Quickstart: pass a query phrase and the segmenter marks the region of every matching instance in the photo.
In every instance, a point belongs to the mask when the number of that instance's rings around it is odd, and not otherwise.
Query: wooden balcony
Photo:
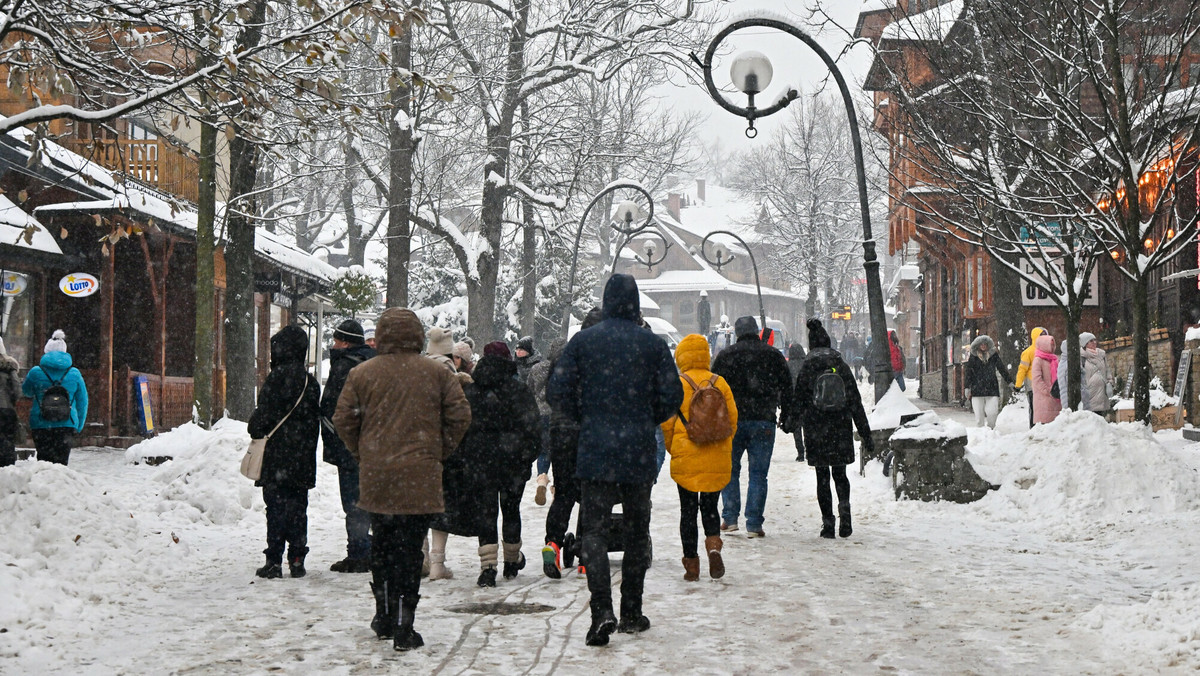
[[[198,156],[189,151],[159,139],[108,139],[100,140],[65,138],[58,141],[61,145],[111,170],[116,171],[147,185],[194,202],[198,200]]]

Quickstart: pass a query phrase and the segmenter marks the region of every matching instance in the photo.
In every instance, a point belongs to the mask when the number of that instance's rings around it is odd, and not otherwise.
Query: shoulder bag
[[[300,396],[290,411],[279,422],[265,438],[251,440],[247,450],[241,461],[240,468],[241,474],[252,481],[257,481],[261,478],[262,466],[267,442],[290,416],[300,404],[307,390],[308,378],[306,373],[306,379],[302,388]]]

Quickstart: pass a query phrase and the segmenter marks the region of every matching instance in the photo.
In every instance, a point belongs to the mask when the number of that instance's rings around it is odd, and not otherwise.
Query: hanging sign
[[[1192,355],[1191,351],[1186,349],[1180,354],[1179,365],[1174,391],[1174,395],[1177,400],[1177,407],[1175,421],[1175,425],[1181,425],[1183,413],[1186,403],[1184,399],[1190,374]]]
[[[5,272],[3,276],[3,296],[19,296],[28,288],[28,279],[22,274],[11,272]]]
[[[59,288],[64,294],[74,297],[84,297],[89,296],[99,290],[99,281],[92,275],[85,273],[72,273],[62,278],[59,283]]]

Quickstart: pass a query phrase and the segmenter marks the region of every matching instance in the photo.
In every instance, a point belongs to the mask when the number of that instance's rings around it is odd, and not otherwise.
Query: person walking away
[[[247,431],[253,439],[268,438],[260,477],[255,486],[261,486],[266,507],[267,535],[266,564],[255,572],[259,578],[282,578],[282,562],[286,544],[290,577],[299,578],[306,574],[304,562],[309,549],[307,545],[307,522],[308,492],[316,484],[316,448],[320,430],[320,388],[317,380],[308,373],[305,362],[309,344],[307,333],[297,325],[288,325],[270,338],[271,370],[260,389],[256,407],[247,424]]]
[[[999,388],[996,378],[997,374],[1011,385],[1012,381],[1007,371],[1003,366],[993,340],[988,335],[980,335],[971,342],[970,356],[965,368],[965,395],[970,400],[978,428],[987,425],[994,430],[999,409]]]
[[[530,375],[534,367],[543,361],[541,354],[535,349],[533,339],[530,335],[520,338],[515,348],[515,352],[518,380],[530,387]],[[535,504],[540,506],[545,504],[549,481],[548,473],[551,464],[547,445],[542,444],[542,453],[536,457],[537,471],[537,491],[535,495]]]
[[[21,397],[17,376],[20,367],[18,361],[7,353],[3,340],[0,338],[0,467],[15,465],[17,458],[15,443],[18,430],[18,417],[15,409],[17,400]]]
[[[389,308],[380,315],[376,327],[378,356],[351,370],[336,407],[333,425],[360,468],[360,507],[372,515],[371,587],[377,608],[371,626],[380,639],[392,638],[394,650],[409,650],[423,645],[423,637],[414,630],[415,611],[420,598],[421,545],[434,515],[443,512],[442,464],[457,448],[471,421],[470,406],[454,373],[421,355],[426,335],[418,316],[408,308]]]
[[[700,290],[696,311],[697,325],[697,333],[703,336],[708,334],[712,319],[711,306],[707,299],[708,293],[706,290]]]
[[[683,338],[676,349],[675,360],[679,369],[684,395],[680,411],[686,416],[686,420],[677,415],[661,425],[671,459],[671,476],[677,483],[681,509],[680,532],[683,554],[684,579],[691,582],[699,579],[700,564],[696,520],[699,513],[705,536],[704,548],[708,559],[710,577],[717,579],[724,575],[718,504],[720,492],[729,482],[732,469],[732,445],[738,422],[738,411],[732,390],[724,379],[709,371],[709,346],[704,336],[693,334]],[[701,441],[694,438],[691,430],[695,430]],[[721,429],[716,434],[710,431],[715,428]]]
[[[893,376],[902,391],[906,390],[905,375],[905,357],[897,335],[894,330],[888,330],[890,360]]]
[[[1036,349],[1036,340],[1047,331],[1042,327],[1035,327],[1030,334],[1030,345],[1021,353],[1021,360],[1014,381],[1014,387],[1018,389],[1025,388],[1026,395],[1029,412],[1029,424],[1031,428],[1034,423],[1034,394],[1032,385],[1031,370],[1032,363]]]
[[[534,396],[538,409],[542,451],[537,460],[538,471],[535,504],[541,506],[546,504],[550,469],[554,467],[549,436],[552,411],[546,399],[546,386],[549,376],[554,354],[560,354],[566,342],[560,339],[551,344],[551,358],[541,360],[530,369],[527,383]],[[556,484],[559,478],[559,470],[554,468]]]
[[[673,358],[664,341],[639,327],[639,295],[634,277],[615,273],[606,282],[603,295],[603,321],[571,338],[554,368],[546,390],[549,403],[580,424],[576,473],[581,483],[581,506],[582,564],[586,566],[592,622],[585,639],[588,646],[605,646],[614,630],[624,633],[645,632],[651,625],[642,608],[645,573],[650,563],[649,534],[651,489],[656,475],[655,428],[677,413],[684,396]],[[622,569],[620,622],[614,617],[608,556],[608,538],[614,504],[623,505],[622,528],[625,548]]]
[[[525,558],[522,552],[520,503],[533,459],[541,450],[537,408],[533,395],[516,377],[516,366],[505,342],[497,341],[484,346],[484,356],[473,370],[473,382],[463,389],[471,407],[472,421],[460,447],[461,461],[468,469],[469,483],[467,494],[474,496],[474,513],[478,515],[478,549],[482,569],[476,584],[481,587],[495,587],[501,535],[497,530],[497,518],[503,518],[502,535],[505,579],[514,579],[525,565]]]
[[[360,323],[353,319],[348,319],[339,324],[333,335],[333,343],[330,352],[330,371],[320,400],[321,432],[323,447],[323,461],[337,467],[340,498],[345,517],[345,526],[347,537],[347,557],[331,565],[330,570],[339,573],[368,573],[370,568],[370,515],[357,506],[359,491],[359,474],[357,465],[338,435],[332,421],[341,392],[351,369],[376,355],[376,351],[365,344],[364,332]]]
[[[852,374],[856,374],[857,372],[854,367],[855,361],[861,359],[860,344],[856,335],[854,332],[848,332],[844,337],[841,343],[841,349],[840,351],[844,361],[851,366]]]
[[[1085,331],[1080,337],[1080,342],[1082,349],[1082,376],[1083,390],[1086,394],[1085,398],[1081,399],[1081,409],[1091,411],[1103,415],[1110,411],[1110,399],[1112,395],[1112,383],[1111,374],[1107,364],[1105,351],[1099,348],[1095,335]]]
[[[1053,337],[1047,333],[1042,333],[1035,341],[1036,348],[1030,369],[1033,393],[1034,424],[1048,423],[1054,420],[1061,410],[1061,401],[1051,393],[1058,376],[1059,358],[1054,353],[1055,342]]]
[[[852,534],[849,482],[845,466],[855,461],[853,432],[856,427],[862,442],[864,452],[873,453],[871,432],[856,381],[839,353],[829,347],[829,338],[820,321],[814,318],[807,321],[810,351],[798,375],[795,392],[795,410],[805,441],[808,464],[816,470],[818,503],[822,514],[821,538],[833,538],[836,524],[841,537],[846,538]],[[838,497],[838,513],[835,520],[830,483],[832,478]]]
[[[459,462],[461,453],[456,452],[443,462],[442,482],[444,511],[431,520],[430,536],[422,544],[423,560],[421,574],[433,581],[453,578],[453,572],[445,566],[445,552],[449,533],[473,537],[478,537],[479,529],[472,518],[463,516],[474,508],[467,495],[469,482],[463,477],[467,469]],[[451,330],[440,327],[433,327],[428,330],[427,356],[453,373],[463,388],[474,380],[467,374],[461,373],[457,367],[462,361],[453,357],[456,346],[453,340]]]
[[[793,342],[788,347],[788,367],[793,389],[796,378],[806,356],[804,348],[799,342]],[[795,434],[794,438],[797,451],[797,455],[796,462],[804,462],[804,443],[802,434]],[[782,421],[786,423],[787,419],[785,417]]]
[[[738,530],[739,513],[741,509],[740,474],[743,453],[748,457],[748,478],[745,508],[747,536],[751,538],[763,537],[764,512],[768,489],[767,479],[775,439],[776,411],[781,408],[782,420],[787,421],[792,413],[792,381],[786,360],[780,352],[759,340],[756,318],[747,316],[737,319],[734,326],[737,342],[718,354],[712,365],[712,372],[724,378],[733,391],[739,412],[738,430],[733,439],[731,454],[732,469],[730,481],[722,492],[722,531],[730,532]]]
[[[51,338],[44,346],[44,353],[38,365],[30,369],[22,383],[21,390],[23,395],[33,400],[28,420],[38,460],[67,465],[71,449],[71,436],[82,432],[86,421],[89,400],[86,385],[80,371],[73,366],[72,356],[67,350],[65,333],[61,329],[54,331]]]

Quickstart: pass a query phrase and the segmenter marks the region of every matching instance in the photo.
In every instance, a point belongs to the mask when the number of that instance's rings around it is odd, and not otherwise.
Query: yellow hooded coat
[[[1020,364],[1014,382],[1014,387],[1020,389],[1028,378],[1031,376],[1031,366],[1036,350],[1036,342],[1038,337],[1045,333],[1046,329],[1039,327],[1035,327],[1031,332],[1030,346],[1022,352]]]
[[[662,424],[665,444],[671,456],[671,476],[681,487],[694,492],[716,492],[724,488],[729,482],[732,469],[731,455],[732,438],[699,446],[688,437],[686,429],[677,414]],[[685,336],[676,349],[675,359],[678,368],[700,386],[714,376],[709,369],[710,352],[706,338],[697,334]],[[732,391],[724,378],[718,377],[714,387],[723,394],[728,410],[731,423],[736,433],[738,413]],[[681,377],[684,394],[681,410],[687,415],[694,391]]]

